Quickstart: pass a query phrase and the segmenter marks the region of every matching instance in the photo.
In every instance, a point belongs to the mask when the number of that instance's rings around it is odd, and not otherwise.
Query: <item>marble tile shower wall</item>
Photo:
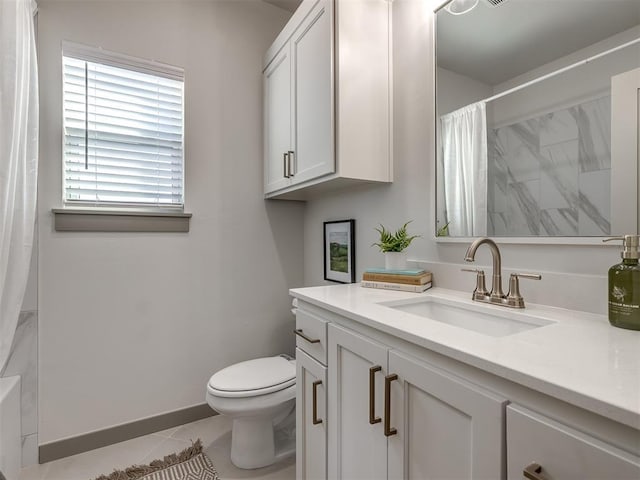
[[[488,235],[507,236],[610,236],[610,120],[611,98],[607,96],[568,108],[510,125],[490,130],[488,142]]]
[[[37,343],[38,325],[37,310],[20,312],[18,324],[9,358],[4,370],[0,373],[0,377],[5,377],[17,375],[21,375],[21,419],[22,441],[22,466],[28,466],[38,464],[38,450],[37,427],[38,423],[37,400],[38,393],[37,370]]]

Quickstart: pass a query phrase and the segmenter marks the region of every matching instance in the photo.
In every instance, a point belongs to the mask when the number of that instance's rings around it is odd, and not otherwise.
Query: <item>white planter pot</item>
[[[404,252],[384,252],[385,260],[385,268],[388,270],[403,270],[407,268],[407,254]]]

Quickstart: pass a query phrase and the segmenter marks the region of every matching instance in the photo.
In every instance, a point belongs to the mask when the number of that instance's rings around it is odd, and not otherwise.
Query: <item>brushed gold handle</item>
[[[289,178],[288,171],[289,159],[289,155],[286,151],[283,155],[283,167],[284,169],[283,174],[284,178]]]
[[[313,425],[321,424],[323,421],[317,417],[317,387],[322,384],[322,380],[318,380],[313,382],[312,387],[313,392],[312,397],[312,421]]]
[[[396,428],[390,427],[391,419],[390,420],[391,410],[391,382],[398,379],[398,374],[393,374],[385,376],[385,402],[384,413],[385,417],[384,424],[384,435],[388,437],[397,434]]]
[[[314,339],[310,337],[305,334],[304,333],[302,329],[296,329],[295,328],[294,333],[302,338],[308,342],[313,344],[318,343],[320,343],[321,339]]]
[[[381,418],[375,416],[375,373],[381,371],[382,369],[381,365],[377,365],[369,368],[369,423],[373,425],[381,422]]]
[[[295,152],[293,151],[288,151],[288,163],[289,167],[288,171],[290,177],[294,177],[295,173],[294,172],[294,167],[296,163]]]
[[[542,471],[542,466],[534,462],[524,468],[523,473],[524,477],[530,480],[547,480],[541,475]]]

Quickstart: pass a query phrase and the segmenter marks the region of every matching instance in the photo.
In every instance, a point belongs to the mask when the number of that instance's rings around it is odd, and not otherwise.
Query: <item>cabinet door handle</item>
[[[373,425],[381,422],[381,418],[375,416],[375,373],[381,371],[382,369],[381,365],[377,365],[369,368],[369,423]]]
[[[385,376],[385,402],[384,413],[385,417],[384,424],[384,435],[388,437],[397,434],[396,428],[390,427],[391,419],[390,420],[391,410],[391,382],[398,379],[398,374],[393,374]]]
[[[321,339],[314,339],[304,334],[302,329],[296,329],[295,328],[294,333],[302,338],[311,344],[320,343]]]
[[[524,477],[530,480],[546,480],[544,476],[541,475],[542,471],[542,466],[539,464],[534,462],[524,468],[523,473]]]
[[[318,380],[313,382],[312,387],[313,392],[312,397],[312,421],[313,425],[321,424],[323,421],[317,417],[317,387],[322,384],[322,380]]]
[[[283,155],[283,170],[284,168],[283,174],[284,178],[289,178],[288,172],[289,160],[289,155],[286,151]]]
[[[294,151],[288,151],[289,169],[289,176],[292,177],[296,174],[294,172],[295,160],[296,160],[295,153]]]

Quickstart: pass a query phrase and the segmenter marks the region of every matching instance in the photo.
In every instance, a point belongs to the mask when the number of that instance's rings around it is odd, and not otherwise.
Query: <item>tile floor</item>
[[[115,469],[125,468],[134,464],[144,464],[168,454],[178,452],[191,444],[191,440],[201,439],[206,453],[213,462],[221,480],[244,479],[267,480],[295,480],[295,457],[291,458],[272,466],[253,470],[244,470],[236,468],[230,460],[231,423],[228,418],[218,415],[170,429],[47,463],[22,469],[19,480],[91,480],[99,475],[111,473]]]

